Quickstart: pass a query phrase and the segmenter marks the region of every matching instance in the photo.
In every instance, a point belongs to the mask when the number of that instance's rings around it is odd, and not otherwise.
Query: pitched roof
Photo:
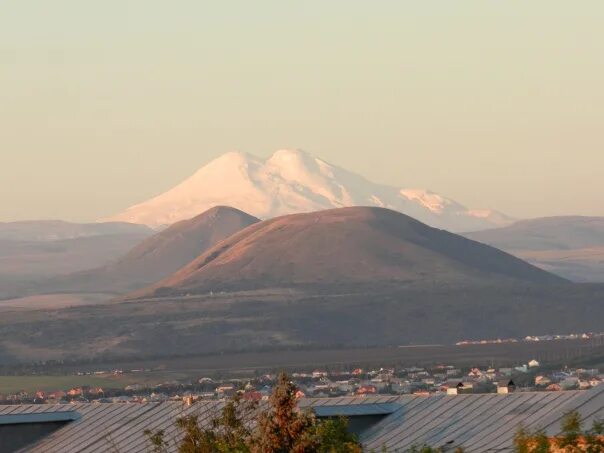
[[[368,449],[379,449],[384,445],[391,451],[405,451],[412,446],[425,444],[437,447],[446,445],[463,446],[465,451],[480,453],[491,451],[513,451],[512,447],[513,437],[519,425],[543,428],[551,435],[557,435],[561,420],[566,413],[572,410],[579,410],[588,427],[595,418],[604,416],[604,388],[597,387],[589,391],[557,392],[523,392],[504,395],[496,394],[441,396],[434,396],[420,400],[410,399],[406,402],[401,401],[402,407],[363,434],[361,439]]]
[[[367,415],[381,415],[383,419],[361,434],[361,440],[368,450],[385,446],[391,451],[404,451],[413,445],[427,444],[437,447],[450,443],[455,446],[463,446],[468,452],[511,451],[513,436],[520,422],[529,427],[542,427],[551,435],[556,434],[565,413],[577,409],[589,426],[595,418],[604,417],[604,385],[587,391],[549,392],[522,392],[505,395],[487,394],[420,396],[408,395],[400,396],[352,397],[299,400],[302,408],[313,407],[319,416],[345,415],[351,417]],[[207,423],[223,404],[212,401],[201,401],[188,406],[180,402],[146,403],[130,403],[0,406],[0,419],[11,414],[50,413],[77,413],[78,418],[22,451],[32,453],[82,453],[104,451],[136,452],[145,453],[150,446],[143,431],[163,429],[171,446],[169,451],[176,451],[179,434],[174,422],[176,418],[186,415],[199,415],[200,422]]]

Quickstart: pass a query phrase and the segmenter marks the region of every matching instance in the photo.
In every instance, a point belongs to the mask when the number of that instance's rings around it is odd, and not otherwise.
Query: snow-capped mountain
[[[402,189],[373,183],[358,175],[333,165],[300,150],[279,150],[266,160],[246,153],[229,152],[205,165],[189,178],[172,189],[152,199],[132,207],[108,220],[138,223],[158,227],[193,217],[206,210],[218,205],[232,206],[262,219],[288,214],[351,206],[373,206],[384,207],[399,211],[430,225],[452,231],[475,231],[509,224],[513,220],[502,214],[488,210],[472,210],[452,200],[432,192],[420,189]]]

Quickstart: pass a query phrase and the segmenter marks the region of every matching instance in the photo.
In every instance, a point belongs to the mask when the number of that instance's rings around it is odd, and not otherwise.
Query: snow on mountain
[[[218,205],[231,206],[263,219],[294,213],[305,212],[348,206],[373,206],[384,207],[400,211],[432,226],[453,231],[473,231],[507,225],[513,220],[500,213],[486,210],[471,210],[456,202],[429,191],[417,189],[402,189],[373,183],[358,175],[328,163],[301,150],[279,150],[266,160],[246,153],[229,152],[210,162],[185,181],[168,191],[152,199],[131,207],[109,220],[144,224],[155,227],[169,225],[181,220],[191,218],[206,210]]]

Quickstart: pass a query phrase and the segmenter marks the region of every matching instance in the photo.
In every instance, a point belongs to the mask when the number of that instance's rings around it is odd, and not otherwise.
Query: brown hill
[[[105,266],[55,279],[43,287],[44,292],[110,292],[119,293],[133,290],[153,283],[175,272],[190,262],[202,253],[231,235],[252,224],[258,222],[256,218],[234,208],[220,206],[211,209],[192,219],[179,222],[159,233],[145,240],[120,259]]]
[[[381,208],[355,207],[286,216],[262,222],[247,228],[208,250],[175,274],[152,286],[132,294],[128,298],[143,298],[163,296],[173,296],[214,291],[236,291],[261,288],[312,287],[332,290],[353,285],[412,284],[480,285],[518,281],[534,283],[563,282],[561,279],[496,249],[445,231],[432,228],[403,214]]]

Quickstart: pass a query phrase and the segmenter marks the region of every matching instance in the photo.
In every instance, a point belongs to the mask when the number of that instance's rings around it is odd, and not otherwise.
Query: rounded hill
[[[51,284],[54,291],[82,291],[125,292],[140,288],[153,283],[172,274],[196,258],[206,250],[244,228],[259,221],[256,218],[234,208],[217,206],[191,219],[182,221],[146,239],[117,261],[96,269],[80,272],[56,279]]]
[[[332,288],[358,284],[445,284],[454,285],[508,283],[515,281],[536,283],[559,282],[563,280],[495,248],[426,225],[410,217],[388,209],[368,207],[352,207],[285,216],[261,222],[246,228],[206,251],[182,269],[162,281],[132,295],[132,297],[148,297],[200,293],[219,290],[232,291],[263,288],[310,287]]]

